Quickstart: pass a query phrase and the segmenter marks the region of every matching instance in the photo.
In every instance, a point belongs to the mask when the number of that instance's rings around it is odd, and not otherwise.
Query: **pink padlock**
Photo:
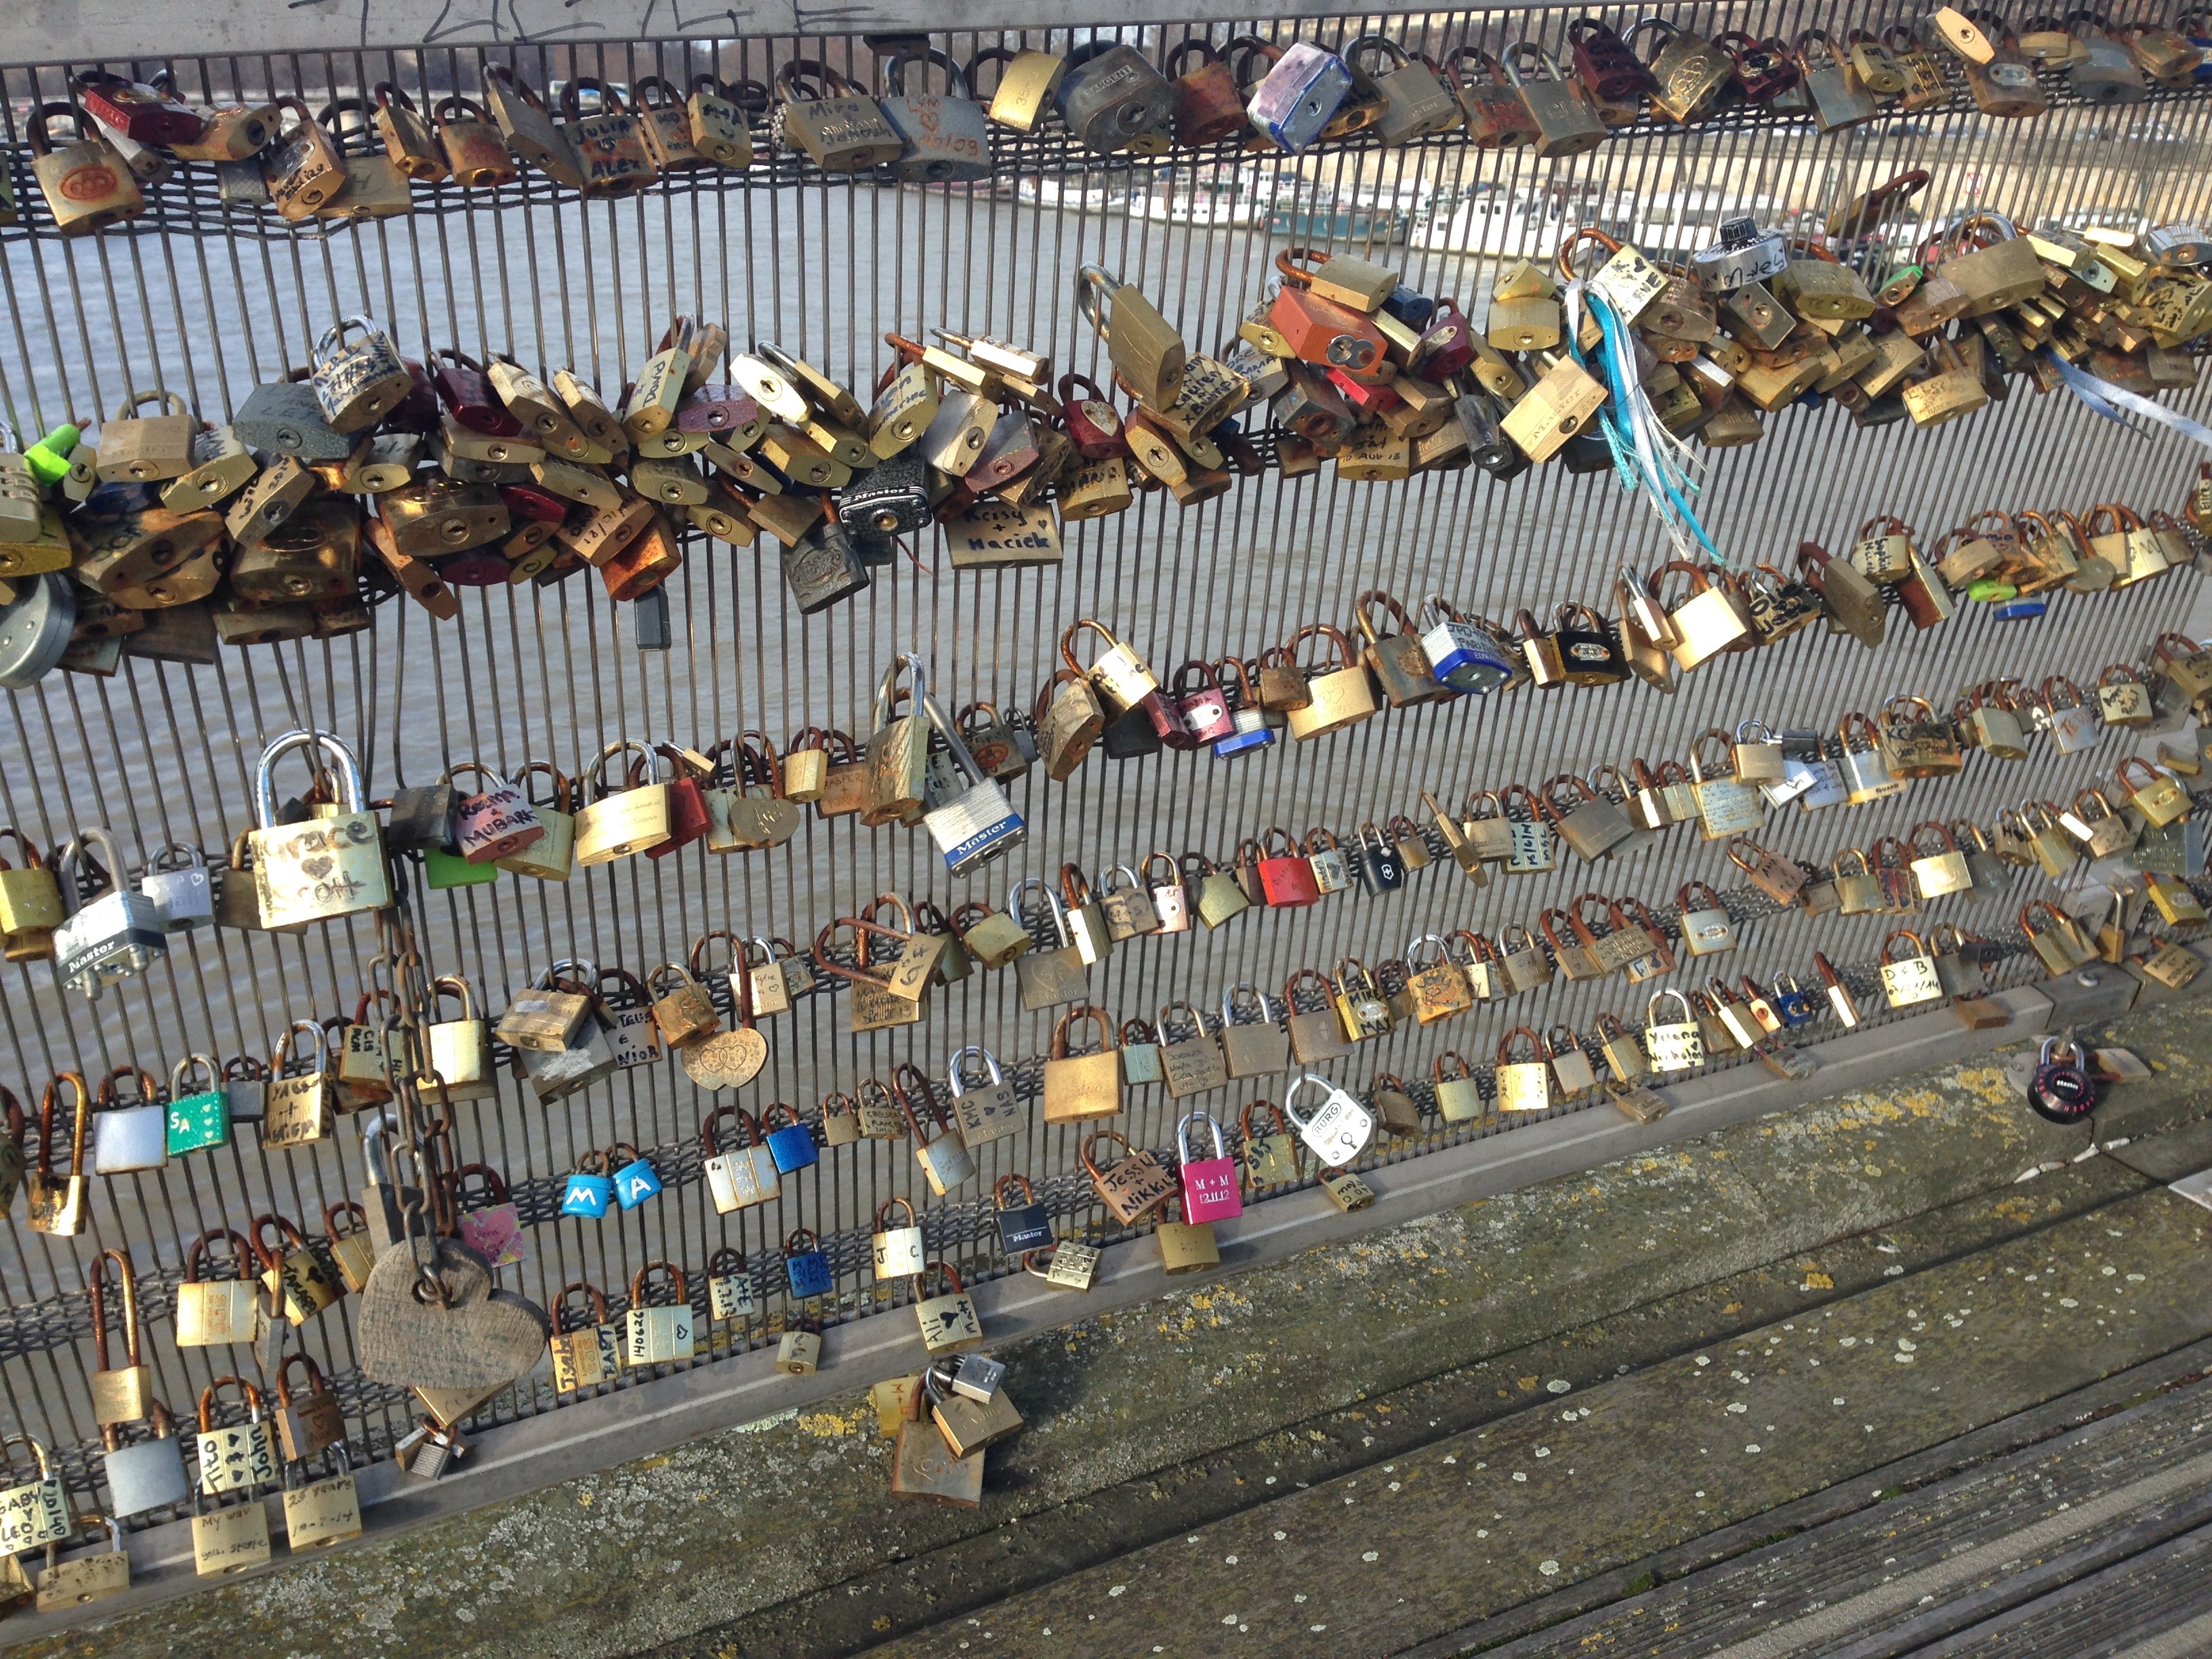
[[[1229,1155],[1221,1126],[1204,1111],[1193,1111],[1178,1123],[1177,1151],[1180,1162],[1185,1218],[1191,1223],[1218,1221],[1241,1216],[1243,1207],[1237,1162]],[[1203,1124],[1212,1135],[1212,1156],[1194,1160],[1188,1146],[1188,1132],[1194,1122]]]
[[[461,1242],[495,1268],[520,1263],[525,1258],[520,1218],[502,1177],[489,1165],[476,1163],[463,1165],[449,1177]],[[471,1198],[467,1188],[471,1177],[480,1178],[491,1203],[481,1207],[465,1207]]]
[[[1224,690],[1212,667],[1202,659],[1182,663],[1172,678],[1170,689],[1183,722],[1198,743],[1212,743],[1235,734],[1236,728]]]
[[[459,796],[454,811],[454,842],[463,860],[471,864],[483,864],[509,857],[540,840],[546,832],[545,825],[520,786],[502,781],[477,763],[465,763],[444,775],[448,784],[464,772],[472,772],[491,787],[477,793]]]

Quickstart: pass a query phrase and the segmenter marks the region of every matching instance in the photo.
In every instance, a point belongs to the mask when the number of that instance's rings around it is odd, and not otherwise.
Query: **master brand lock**
[[[151,900],[126,886],[119,847],[106,829],[84,830],[70,841],[58,862],[58,881],[70,912],[52,933],[57,976],[63,984],[95,999],[105,987],[141,972],[167,952],[160,913]],[[88,845],[100,850],[110,878],[107,890],[88,902],[79,902],[80,869],[88,860]]]
[[[1374,1118],[1352,1095],[1317,1075],[1305,1072],[1292,1080],[1283,1101],[1283,1110],[1306,1145],[1325,1167],[1347,1166],[1367,1145],[1374,1131]],[[1296,1109],[1297,1097],[1310,1085],[1324,1091],[1324,1102],[1310,1118],[1300,1118]]]

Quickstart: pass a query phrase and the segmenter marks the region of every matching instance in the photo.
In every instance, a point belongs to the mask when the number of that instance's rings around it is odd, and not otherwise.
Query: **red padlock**
[[[1095,382],[1082,374],[1063,374],[1057,386],[1065,414],[1067,436],[1079,453],[1088,459],[1106,459],[1127,454],[1127,446],[1121,420]],[[1075,393],[1079,389],[1088,395],[1079,398]]]
[[[1384,382],[1367,383],[1358,380],[1340,368],[1331,368],[1327,372],[1327,378],[1356,414],[1371,420],[1401,404],[1403,399],[1391,386]]]
[[[512,519],[558,526],[566,517],[571,503],[535,483],[513,483],[498,486],[500,496],[507,507]]]
[[[1257,867],[1265,902],[1274,908],[1296,908],[1316,903],[1321,895],[1311,862],[1288,832],[1278,827],[1269,829],[1261,838]],[[1281,837],[1283,851],[1274,851],[1273,840]]]
[[[1570,23],[1567,29],[1575,76],[1605,104],[1630,104],[1656,90],[1656,84],[1649,70],[1613,30],[1595,19],[1583,16]]]
[[[1449,296],[1438,299],[1429,325],[1409,356],[1408,370],[1417,378],[1437,383],[1470,367],[1474,356],[1474,338],[1472,323],[1458,308],[1455,299]]]
[[[488,436],[516,436],[525,430],[520,420],[507,409],[495,392],[482,364],[456,349],[443,348],[433,353],[432,381],[439,399],[459,426]]]
[[[672,744],[655,744],[654,751],[668,760],[676,775],[667,785],[669,837],[647,851],[648,858],[660,859],[706,835],[711,817],[699,781],[685,765],[681,750]],[[634,787],[643,781],[639,771],[644,763],[641,758],[632,765],[630,783]]]

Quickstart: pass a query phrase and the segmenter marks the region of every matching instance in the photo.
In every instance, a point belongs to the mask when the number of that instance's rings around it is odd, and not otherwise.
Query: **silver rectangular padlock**
[[[196,849],[173,842],[156,857],[139,882],[139,891],[153,904],[164,933],[174,935],[213,922],[214,896],[210,877],[203,855]]]
[[[515,1051],[540,1102],[556,1101],[609,1075],[617,1065],[606,1033],[595,1017],[586,1019],[566,1048],[557,1054],[521,1049]]]
[[[159,1104],[149,1103],[94,1111],[91,1118],[94,1173],[105,1176],[161,1168],[167,1161],[166,1109]]]
[[[954,1393],[981,1403],[988,1403],[996,1395],[1002,1383],[1006,1370],[1004,1363],[981,1354],[968,1353],[959,1356],[951,1380],[951,1387]]]
[[[179,1450],[180,1443],[173,1431],[135,1444],[121,1446],[105,1453],[104,1473],[109,1492],[107,1512],[119,1518],[184,1504],[190,1500],[191,1489]],[[155,1429],[172,1428],[164,1412],[155,1418]]]

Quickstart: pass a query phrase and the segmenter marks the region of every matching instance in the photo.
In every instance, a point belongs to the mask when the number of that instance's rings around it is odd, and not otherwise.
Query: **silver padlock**
[[[167,952],[159,914],[151,900],[125,885],[120,850],[108,830],[95,828],[82,831],[66,848],[56,870],[64,903],[72,912],[54,933],[54,955],[60,981],[94,999],[105,987],[141,972]],[[98,847],[105,857],[110,880],[109,890],[78,908],[78,867],[84,859],[87,842]]]
[[[1719,243],[1692,252],[1690,264],[1702,291],[1716,294],[1733,293],[1753,283],[1764,283],[1786,271],[1790,262],[1785,238],[1780,231],[1761,232],[1749,215],[1724,220],[1719,227]]]
[[[139,881],[139,891],[155,905],[163,932],[172,934],[187,932],[196,927],[212,923],[214,917],[213,888],[204,858],[198,849],[172,841],[157,854]]]
[[[915,691],[926,718],[945,740],[952,762],[966,780],[966,787],[951,799],[926,811],[924,822],[950,872],[959,876],[1026,842],[1027,826],[1011,805],[1001,786],[982,772],[954,725],[927,689],[923,667],[918,660],[911,665]]]
[[[1352,1095],[1318,1075],[1304,1073],[1293,1080],[1283,1098],[1284,1114],[1324,1167],[1348,1166],[1370,1142],[1376,1120]],[[1297,1096],[1309,1085],[1324,1091],[1327,1098],[1311,1117],[1301,1117],[1295,1108]]]
[[[191,1498],[191,1486],[185,1470],[173,1419],[167,1407],[156,1401],[152,1407],[149,1420],[153,1437],[137,1443],[115,1447],[104,1454],[104,1477],[109,1490],[108,1513],[119,1517],[184,1504]]]
[[[103,1081],[91,1118],[94,1173],[106,1176],[157,1169],[167,1163],[167,1108],[152,1098],[154,1079],[131,1067],[120,1067]],[[118,1077],[136,1079],[137,1101],[118,1102],[114,1088]]]

